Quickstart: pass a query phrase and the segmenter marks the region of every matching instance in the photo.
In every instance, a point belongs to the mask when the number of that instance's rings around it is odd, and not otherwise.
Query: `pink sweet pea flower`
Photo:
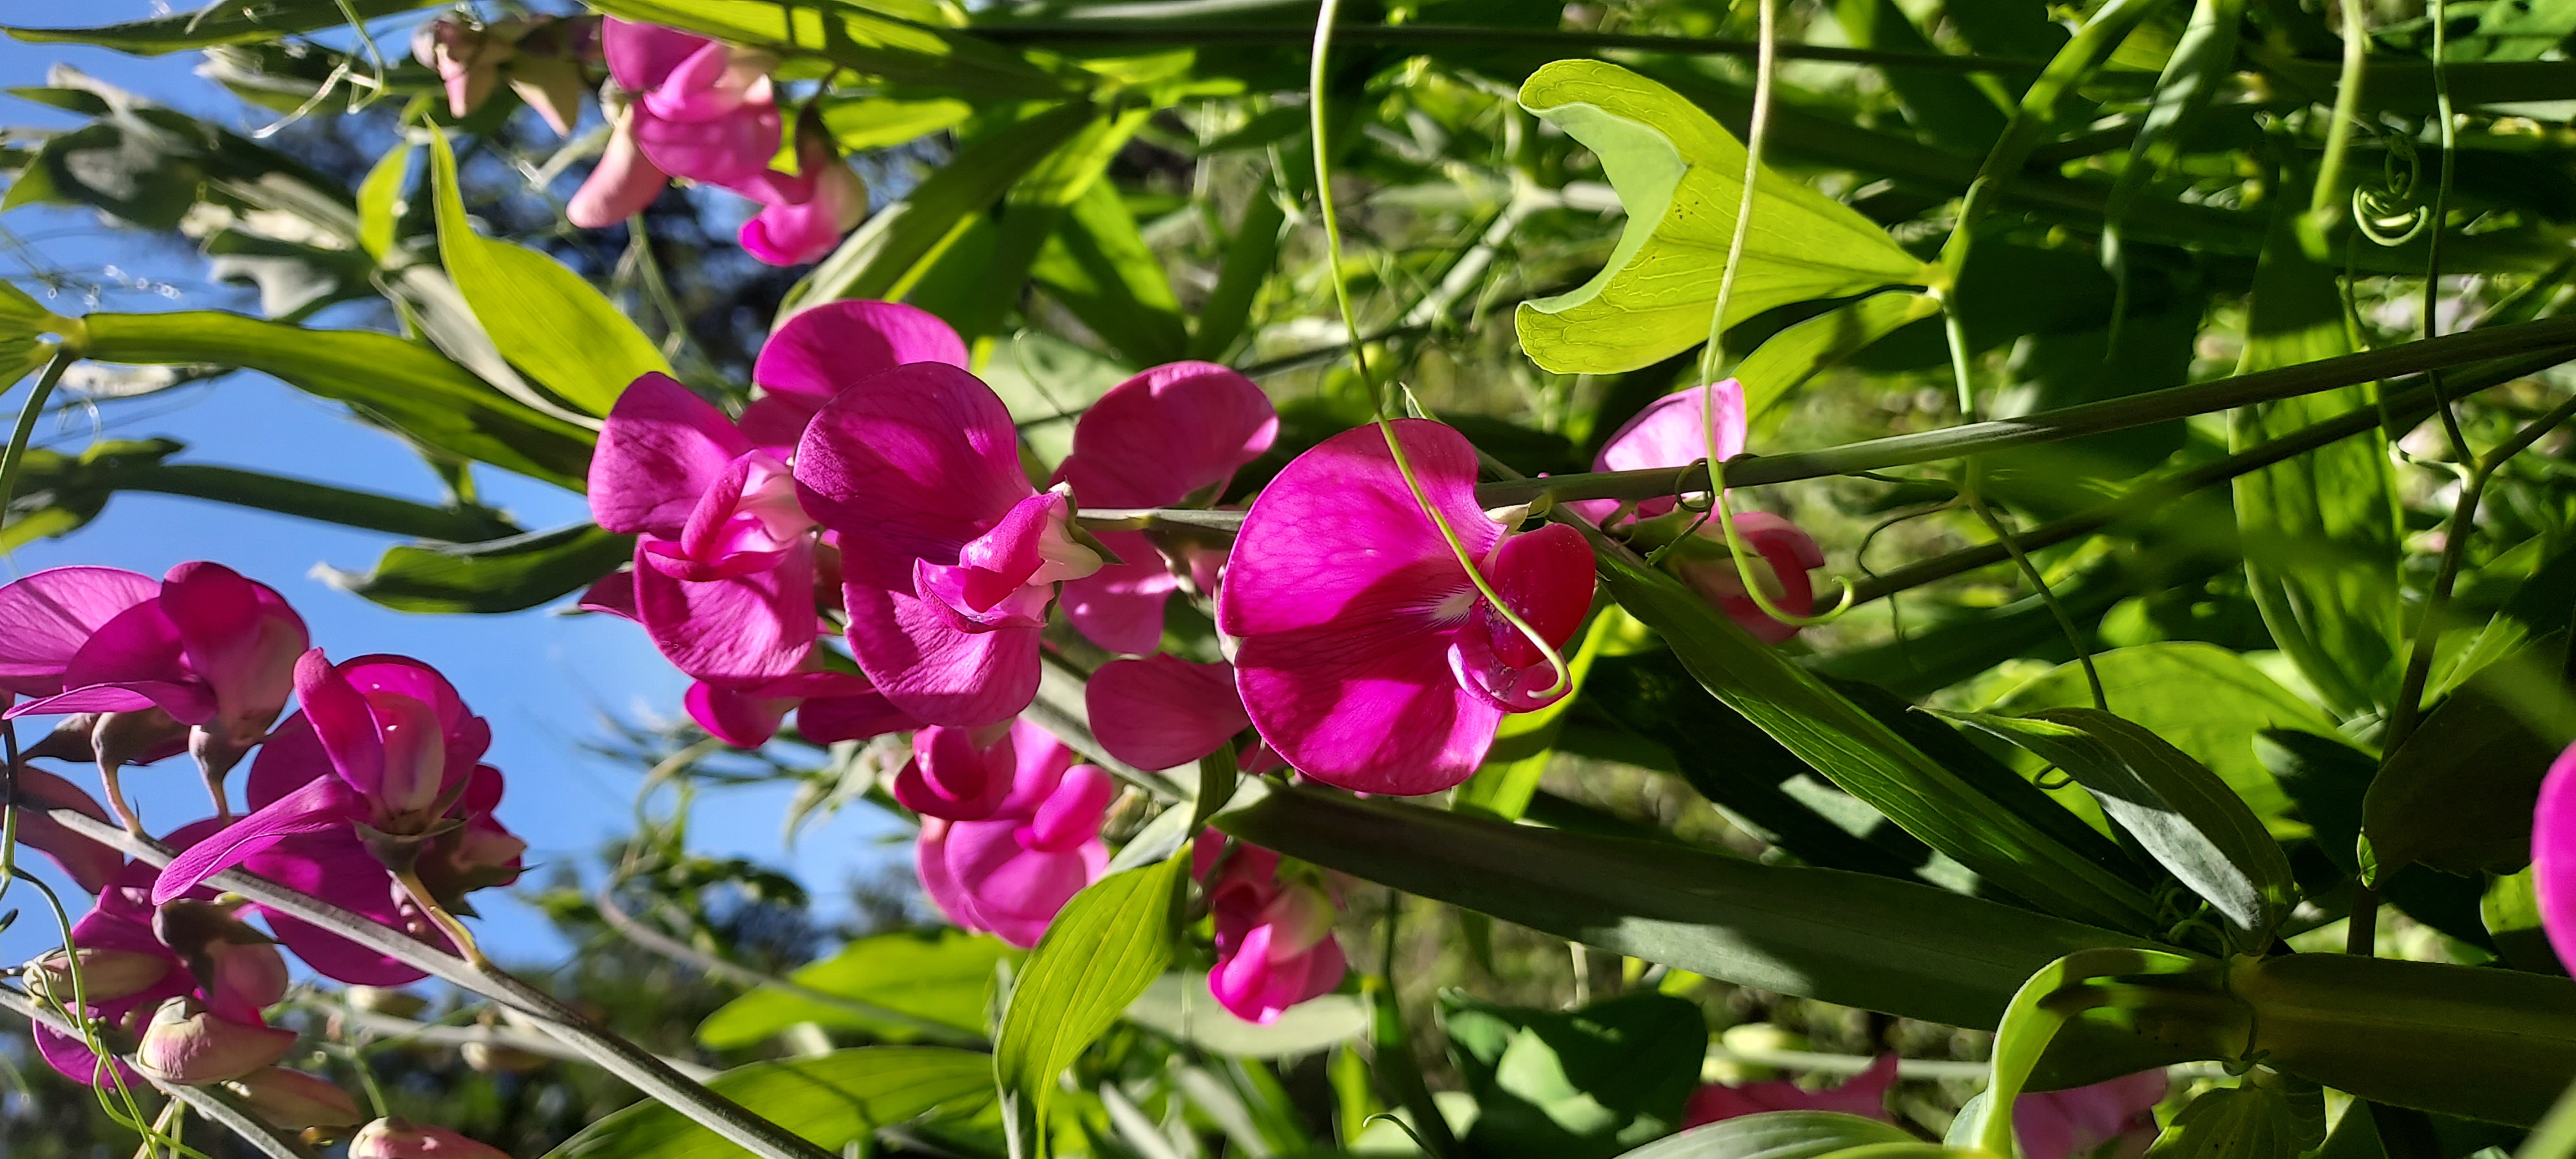
[[[98,713],[102,740],[116,715],[159,710],[189,729],[189,742],[221,812],[228,809],[220,790],[222,776],[264,736],[289,696],[294,659],[309,643],[305,625],[277,592],[218,564],[194,561],[174,567],[159,584],[132,572],[86,567],[52,569],[0,588],[0,689],[37,698],[9,708],[7,716]]]
[[[987,818],[961,821],[925,816],[916,852],[919,878],[934,904],[958,927],[991,933],[1022,949],[1035,945],[1057,912],[1077,893],[1104,873],[1110,858],[1097,833],[1116,786],[1095,766],[1073,764],[1074,754],[1042,729],[1019,721],[1012,725],[1009,740],[1016,760],[1011,790]]]
[[[1456,786],[1478,768],[1505,714],[1544,708],[1553,673],[1545,655],[1487,604],[1404,482],[1378,429],[1367,427],[1338,434],[1291,462],[1253,504],[1239,535],[1218,602],[1218,630],[1238,642],[1234,658],[1242,701],[1265,743],[1289,764],[1317,780],[1354,791],[1416,796]],[[1420,485],[1494,587],[1543,638],[1559,648],[1577,629],[1592,601],[1593,563],[1588,544],[1574,528],[1557,524],[1513,534],[1483,515],[1474,497],[1477,462],[1473,446],[1453,428],[1420,419],[1394,423]]]
[[[1161,770],[1188,765],[1226,745],[1250,726],[1231,664],[1193,662],[1159,653],[1140,660],[1115,660],[1096,669],[1086,686],[1086,711],[1095,736],[1111,756],[1143,770]]]
[[[928,724],[971,727],[1008,720],[1032,702],[1039,680],[1041,629],[1055,583],[1091,575],[1104,561],[1074,533],[1071,505],[1061,491],[1036,492],[1021,469],[1016,427],[1000,399],[975,376],[950,365],[920,361],[862,378],[831,398],[805,431],[793,470],[805,508],[835,533],[841,549],[850,649],[871,683],[899,709]]]
[[[2544,929],[2561,962],[2576,973],[2576,746],[2571,746],[2552,764],[2545,777],[2536,803],[2532,847],[2532,862],[2537,904]]]
[[[701,681],[747,689],[794,675],[808,667],[819,626],[814,597],[815,523],[801,509],[789,470],[777,457],[756,447],[722,412],[668,377],[655,372],[637,379],[615,402],[601,434],[589,473],[589,499],[594,516],[605,529],[639,535],[633,578],[636,617],[675,666]]]
[[[2163,1070],[2151,1070],[2078,1088],[2020,1095],[2014,1106],[2014,1128],[2024,1159],[2074,1159],[2078,1156],[2100,1156],[2104,1159],[2138,1159],[2160,1133],[2153,1110],[2168,1093],[2169,1081]],[[2116,1143],[2104,1156],[2105,1146]]]
[[[885,370],[916,362],[936,362],[966,370],[970,359],[965,343],[942,319],[915,306],[876,300],[838,300],[794,314],[771,335],[754,363],[753,380],[764,393],[744,410],[739,428],[757,445],[784,460],[793,457],[808,424],[831,398],[856,383]]]
[[[40,769],[22,766],[17,773],[17,789],[22,798],[38,807],[19,812],[18,840],[52,858],[82,889],[96,895],[125,868],[125,857],[114,849],[71,831],[46,815],[52,809],[69,809],[103,822],[111,820],[105,810],[71,782]]]
[[[797,175],[773,175],[770,188],[753,194],[765,207],[740,228],[739,242],[755,259],[773,266],[793,266],[815,261],[832,252],[845,234],[867,217],[868,191],[860,177],[846,164],[817,120],[801,122],[797,137]]]
[[[728,186],[755,179],[766,171],[780,144],[783,124],[768,74],[776,61],[764,55],[664,27],[611,18],[603,24],[602,41],[611,76],[633,99],[624,128],[658,169],[683,179]]]
[[[646,157],[627,127],[630,121],[618,120],[598,162],[567,204],[566,216],[573,225],[587,229],[603,228],[625,221],[648,208],[668,185],[671,177]],[[635,114],[631,107],[611,111],[612,118],[632,118]]]
[[[1748,427],[1742,388],[1735,379],[1726,379],[1718,383],[1664,395],[1647,406],[1615,432],[1596,457],[1592,470],[1604,472],[1684,467],[1708,457],[1721,463],[1744,452]],[[1570,501],[1567,506],[1604,527],[1611,526],[1622,505],[1619,500]],[[1676,496],[1663,496],[1637,501],[1632,509],[1637,518],[1651,518],[1671,512],[1678,506]],[[1715,405],[1716,443],[1714,456],[1702,422],[1704,401]]]
[[[1268,1025],[1292,1006],[1338,988],[1347,970],[1345,956],[1333,934],[1336,913],[1332,896],[1320,882],[1305,874],[1282,879],[1280,855],[1270,850],[1238,842],[1218,866],[1223,839],[1213,830],[1203,832],[1193,849],[1193,873],[1204,882],[1215,931],[1216,963],[1208,978],[1211,993],[1226,1010],[1247,1021]]]
[[[1894,1122],[1885,1105],[1886,1096],[1897,1076],[1898,1057],[1892,1053],[1881,1055],[1867,1070],[1832,1089],[1811,1092],[1786,1079],[1735,1086],[1713,1083],[1699,1087],[1686,1104],[1684,1127],[1694,1127],[1751,1114],[1789,1110],[1829,1111],[1851,1114],[1887,1122]]]
[[[1019,762],[1013,735],[1016,722],[971,728],[928,726],[913,733],[913,756],[893,779],[888,790],[899,803],[923,816],[955,821],[974,821],[992,817],[1015,787]]]
[[[692,685],[683,700],[690,717],[711,735],[737,748],[756,749],[773,737],[789,711],[797,712],[798,731],[806,741],[817,744],[866,738],[919,727],[916,722],[896,709],[862,677],[844,672],[806,671],[746,688],[728,688],[701,682]]]
[[[1238,469],[1267,451],[1277,437],[1277,412],[1259,386],[1230,369],[1205,362],[1179,362],[1151,368],[1104,393],[1076,422],[1072,450],[1055,477],[1071,485],[1076,498],[1089,508],[1149,508],[1214,502]],[[1063,604],[1070,622],[1092,640],[1111,651],[1141,655],[1153,653],[1162,641],[1164,602],[1180,584],[1154,542],[1142,531],[1101,532],[1101,542],[1123,562],[1066,585]],[[1224,556],[1214,551],[1202,570],[1213,572]],[[1213,574],[1202,587],[1213,591]]]
[[[478,109],[499,85],[501,65],[515,55],[515,45],[510,38],[495,34],[495,30],[447,16],[417,27],[411,44],[414,59],[438,73],[451,116],[462,119]]]

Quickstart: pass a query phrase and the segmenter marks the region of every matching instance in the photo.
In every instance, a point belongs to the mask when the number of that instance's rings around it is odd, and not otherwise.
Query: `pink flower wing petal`
[[[47,809],[68,809],[104,823],[111,820],[103,807],[70,781],[40,769],[22,766],[18,771],[17,788],[21,796],[44,808],[23,811],[19,817],[19,839],[53,859],[85,891],[96,894],[127,865],[121,852],[77,834],[47,816]]]
[[[338,778],[321,778],[245,817],[186,850],[165,867],[153,886],[151,897],[156,905],[183,895],[210,877],[297,835],[346,830],[352,821],[365,819],[365,804]]]
[[[1093,642],[1113,652],[1150,656],[1161,646],[1167,598],[1180,587],[1165,560],[1144,534],[1136,532],[1098,532],[1103,544],[1125,561],[1063,585],[1060,602],[1072,624]]]
[[[636,569],[639,618],[658,647],[676,668],[699,680],[738,685],[756,684],[796,673],[813,649],[820,621],[814,605],[813,550],[810,539],[798,539],[782,555],[776,568],[725,579],[693,582],[670,578],[645,558],[652,541],[641,541]]]
[[[660,87],[681,64],[712,42],[692,34],[656,25],[611,17],[602,21],[601,44],[612,76],[620,87],[633,94]]]
[[[826,303],[794,315],[768,339],[753,368],[753,380],[771,396],[806,400],[808,416],[838,392],[862,378],[908,363],[935,362],[966,369],[969,359],[964,341],[942,320],[927,311],[901,303],[871,300],[840,300]]]
[[[915,557],[950,566],[958,549],[990,528],[1033,490],[1020,464],[1017,431],[1006,408],[985,384],[957,366],[925,362],[908,364],[857,380],[832,398],[805,431],[794,470],[804,508],[840,536],[845,575],[852,583],[910,590]]]
[[[1629,420],[1607,441],[1594,463],[1595,471],[1618,471],[1684,466],[1703,458],[1715,457],[1720,463],[1743,452],[1747,430],[1745,403],[1740,384],[1731,378],[1709,386],[1703,386],[1662,396]],[[1639,502],[1637,512],[1647,518],[1672,510],[1675,501],[1669,496]],[[1703,424],[1705,405],[1714,405],[1717,432],[1716,453],[1713,457]],[[1599,507],[1604,515],[1617,504],[1586,504],[1586,513]]]
[[[567,205],[567,218],[577,227],[587,229],[604,228],[624,222],[647,209],[669,183],[670,176],[645,157],[631,130],[621,127],[612,132],[601,157]]]
[[[293,837],[245,861],[245,869],[290,888],[313,895],[397,930],[407,925],[391,874],[369,853],[352,830],[344,829]],[[264,909],[270,927],[284,945],[319,973],[350,985],[404,985],[427,976],[424,972],[290,916]],[[444,938],[427,944],[448,950]]]
[[[653,166],[672,176],[709,184],[732,185],[750,180],[765,171],[778,150],[783,126],[781,114],[773,104],[743,104],[732,112],[702,120],[674,120],[650,112],[640,104],[629,110],[631,130],[638,148]]]
[[[0,689],[38,697],[62,690],[63,670],[97,630],[129,608],[153,599],[158,594],[158,582],[141,574],[114,568],[80,566],[50,569],[0,587]]]
[[[283,707],[292,689],[292,671],[297,658],[311,646],[306,625],[278,593],[219,564],[201,561],[182,564],[167,574],[159,604],[177,631],[191,670],[211,687],[221,718],[253,740]]]
[[[1195,492],[1226,483],[1238,468],[1267,451],[1276,437],[1278,419],[1270,400],[1254,382],[1229,368],[1205,362],[1179,362],[1150,368],[1106,392],[1077,420],[1072,452],[1062,472],[1083,505],[1102,508],[1151,507],[1174,503]]]
[[[848,637],[854,656],[880,694],[901,711],[924,723],[968,727],[997,722],[1015,716],[1034,699],[1040,676],[1040,628],[1006,627],[980,633],[958,630],[934,603],[911,594],[853,583],[844,588],[849,618]]]
[[[608,530],[676,538],[703,495],[737,457],[753,448],[723,412],[658,371],[638,378],[619,396],[604,424],[588,475],[588,495],[595,520]]]
[[[1094,733],[1109,754],[1140,769],[1161,770],[1190,764],[1224,746],[1251,724],[1235,686],[1233,667],[1223,663],[1195,663],[1164,654],[1137,660],[1114,661],[1095,671],[1086,689],[1087,710]]]

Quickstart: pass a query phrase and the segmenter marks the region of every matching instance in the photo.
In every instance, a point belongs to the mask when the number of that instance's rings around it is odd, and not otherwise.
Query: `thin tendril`
[[[1385,397],[1367,363],[1364,340],[1344,279],[1340,235],[1331,189],[1326,97],[1329,49],[1340,0],[1321,0],[1310,62],[1310,129],[1320,215],[1325,236],[1327,265],[1336,303],[1351,340],[1354,365],[1375,406],[1375,422],[1405,485],[1486,603],[1547,658],[1552,677],[1550,685],[1534,695],[1544,701],[1570,690],[1574,678],[1563,654],[1498,594],[1441,512],[1434,507],[1416,475],[1387,411]]]
[[[1752,571],[1752,561],[1755,555],[1738,530],[1724,494],[1720,492],[1716,501],[1715,520],[1722,530],[1747,595],[1765,615],[1787,624],[1802,627],[1822,625],[1838,619],[1856,603],[1856,588],[1846,579],[1836,578],[1842,588],[1841,598],[1826,612],[1803,615],[1792,613],[1776,605]]]

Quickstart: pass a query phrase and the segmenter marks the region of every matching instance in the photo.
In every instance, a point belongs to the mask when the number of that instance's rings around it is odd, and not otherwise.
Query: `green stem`
[[[1402,48],[1477,47],[1541,48],[1561,53],[1626,49],[1673,55],[1756,56],[1759,43],[1727,38],[1680,37],[1551,29],[1515,29],[1443,24],[1352,25],[1333,28],[1332,38],[1346,43]],[[1306,41],[1310,30],[1302,25],[1252,27],[1182,23],[1084,20],[1014,22],[973,27],[976,38],[1007,45],[1112,44],[1213,46],[1220,45],[1294,45]],[[2022,58],[1891,51],[1795,43],[1778,46],[1781,58],[1944,72],[2026,74],[2040,72],[2046,62]]]
[[[2363,0],[2341,0],[2343,51],[2341,70],[2320,166],[2311,194],[2311,203],[2302,226],[2303,241],[2313,258],[2321,260],[2325,229],[2338,218],[2341,209],[2340,176],[2348,154],[2352,128],[2356,124],[2367,55],[2367,35]]]
[[[0,513],[5,513],[15,496],[15,487],[35,425],[46,403],[69,367],[79,358],[68,342],[52,358],[35,384],[27,401],[23,404],[5,452],[0,454]]]

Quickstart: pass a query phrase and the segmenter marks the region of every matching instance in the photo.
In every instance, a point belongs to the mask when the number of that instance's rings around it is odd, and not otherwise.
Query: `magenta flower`
[[[1159,653],[1140,660],[1115,660],[1094,671],[1086,686],[1086,712],[1095,736],[1112,757],[1141,769],[1159,770],[1189,765],[1225,746],[1250,726],[1230,663],[1195,663]],[[1241,770],[1257,773],[1277,762],[1256,740],[1237,756]]]
[[[1278,432],[1276,410],[1257,385],[1231,369],[1204,362],[1178,362],[1148,369],[1106,392],[1077,421],[1071,452],[1055,476],[1090,508],[1145,508],[1214,503],[1238,469],[1269,450]],[[1062,599],[1069,620],[1091,640],[1112,651],[1141,655],[1155,652],[1162,638],[1164,603],[1180,583],[1153,540],[1140,531],[1101,532],[1101,542],[1123,561],[1066,585]],[[1224,556],[1220,548],[1190,553],[1195,584],[1211,594]]]
[[[975,376],[953,366],[921,361],[861,378],[832,397],[805,431],[793,468],[805,508],[834,532],[841,549],[848,638],[854,657],[873,685],[899,709],[928,724],[970,727],[1008,720],[1031,702],[1039,682],[1040,631],[1055,583],[1091,575],[1103,560],[1074,534],[1071,505],[1062,491],[1036,492],[1019,464],[1017,430],[1001,400]]]
[[[1479,766],[1505,714],[1545,707],[1554,674],[1545,654],[1488,605],[1406,486],[1378,429],[1364,428],[1338,434],[1290,463],[1253,504],[1239,535],[1218,604],[1218,630],[1238,642],[1234,660],[1244,706],[1266,744],[1290,764],[1319,781],[1355,791],[1408,795],[1436,792],[1465,780]],[[1425,496],[1443,515],[1490,583],[1544,639],[1561,648],[1589,609],[1593,587],[1593,557],[1580,533],[1562,524],[1514,534],[1485,517],[1474,499],[1477,458],[1467,439],[1451,428],[1421,419],[1394,423]]]
[[[2099,1156],[2103,1159],[2138,1159],[2160,1133],[2153,1110],[2168,1093],[2169,1081],[2163,1070],[2151,1070],[2074,1089],[2021,1094],[2014,1106],[2014,1129],[2024,1159],[2073,1159],[2077,1156]],[[2117,1143],[2105,1156],[2105,1145]]]
[[[773,737],[789,711],[796,711],[800,736],[815,744],[861,739],[918,727],[916,723],[896,709],[862,677],[844,672],[806,671],[739,690],[700,682],[692,685],[683,698],[688,713],[706,732],[737,748],[757,748]]]
[[[174,567],[159,584],[139,574],[106,568],[77,567],[48,570],[0,588],[0,689],[37,698],[9,708],[7,715],[97,713],[100,741],[108,740],[119,714],[159,711],[188,728],[189,744],[224,810],[220,779],[265,734],[288,698],[295,658],[310,642],[304,624],[278,593],[218,564],[194,561]]]
[[[1748,427],[1742,388],[1735,379],[1726,379],[1718,383],[1664,395],[1647,406],[1615,432],[1596,457],[1593,471],[1620,471],[1684,467],[1708,457],[1721,463],[1744,452]],[[1572,501],[1566,505],[1602,526],[1611,526],[1622,506],[1619,500]],[[1664,496],[1637,501],[1631,509],[1637,518],[1651,518],[1671,512],[1678,506],[1676,497]],[[1703,406],[1712,394],[1716,415],[1716,452],[1714,456],[1703,423]]]
[[[450,16],[424,23],[413,32],[412,51],[416,61],[438,73],[451,116],[463,119],[486,101],[500,82],[500,65],[516,53],[511,40],[494,35],[491,30]]]
[[[800,123],[797,135],[797,175],[774,175],[769,188],[754,195],[765,207],[739,229],[739,242],[755,259],[773,266],[792,266],[816,261],[832,251],[844,235],[867,217],[868,191],[859,176],[845,163],[819,122],[809,119]]]
[[[798,312],[776,330],[763,347],[753,368],[753,380],[764,392],[743,412],[739,428],[757,445],[783,460],[793,458],[809,422],[835,394],[868,377],[913,362],[937,362],[966,370],[969,358],[965,343],[944,321],[920,308],[897,302],[841,299]]]
[[[656,373],[637,378],[611,408],[588,473],[590,506],[601,527],[639,535],[634,572],[635,614],[661,651],[682,671],[700,680],[732,688],[753,687],[794,675],[807,667],[820,626],[814,596],[815,563],[814,522],[802,511],[786,464],[753,444],[722,412],[666,376]]]
[[[768,74],[776,62],[767,56],[668,28],[609,17],[602,26],[601,39],[611,77],[630,99],[622,111],[612,111],[612,134],[604,157],[572,200],[567,215],[576,226],[601,229],[647,207],[671,177],[729,187],[756,186],[765,181],[782,139],[783,123]]]
[[[21,766],[16,777],[19,796],[39,807],[20,811],[18,822],[18,839],[24,844],[46,854],[85,891],[97,894],[125,868],[125,858],[118,851],[74,832],[48,817],[47,810],[68,808],[103,822],[111,820],[106,811],[84,792],[65,779],[33,767]]]
[[[1700,1087],[1690,1098],[1685,1108],[1684,1127],[1694,1127],[1752,1114],[1789,1110],[1829,1111],[1851,1114],[1893,1123],[1884,1101],[1897,1076],[1897,1055],[1881,1055],[1867,1070],[1830,1090],[1808,1091],[1787,1079],[1734,1086],[1713,1083]]]
[[[1115,785],[1098,767],[1073,764],[1074,754],[1040,728],[1022,722],[1011,725],[1010,742],[1016,762],[1010,791],[985,819],[958,821],[926,815],[916,850],[919,878],[934,904],[958,927],[992,933],[1016,947],[1033,947],[1053,918],[1072,897],[1105,872],[1109,857],[1097,834]]]
[[[2532,861],[2537,903],[2544,930],[2562,963],[2576,973],[2576,746],[2571,746],[2554,761],[2545,777],[2536,803],[2532,847]]]
[[[889,790],[898,802],[922,816],[955,821],[975,821],[993,817],[1015,786],[1019,761],[1013,736],[1015,722],[968,728],[930,726],[917,730],[912,737],[913,756],[892,780]]]
[[[1193,873],[1204,882],[1215,932],[1216,965],[1209,975],[1210,992],[1226,1010],[1247,1021],[1269,1025],[1290,1007],[1338,988],[1348,969],[1344,954],[1333,935],[1336,913],[1333,898],[1321,882],[1306,873],[1283,878],[1280,855],[1258,846],[1236,843],[1220,863],[1221,835],[1203,831],[1193,850]]]

